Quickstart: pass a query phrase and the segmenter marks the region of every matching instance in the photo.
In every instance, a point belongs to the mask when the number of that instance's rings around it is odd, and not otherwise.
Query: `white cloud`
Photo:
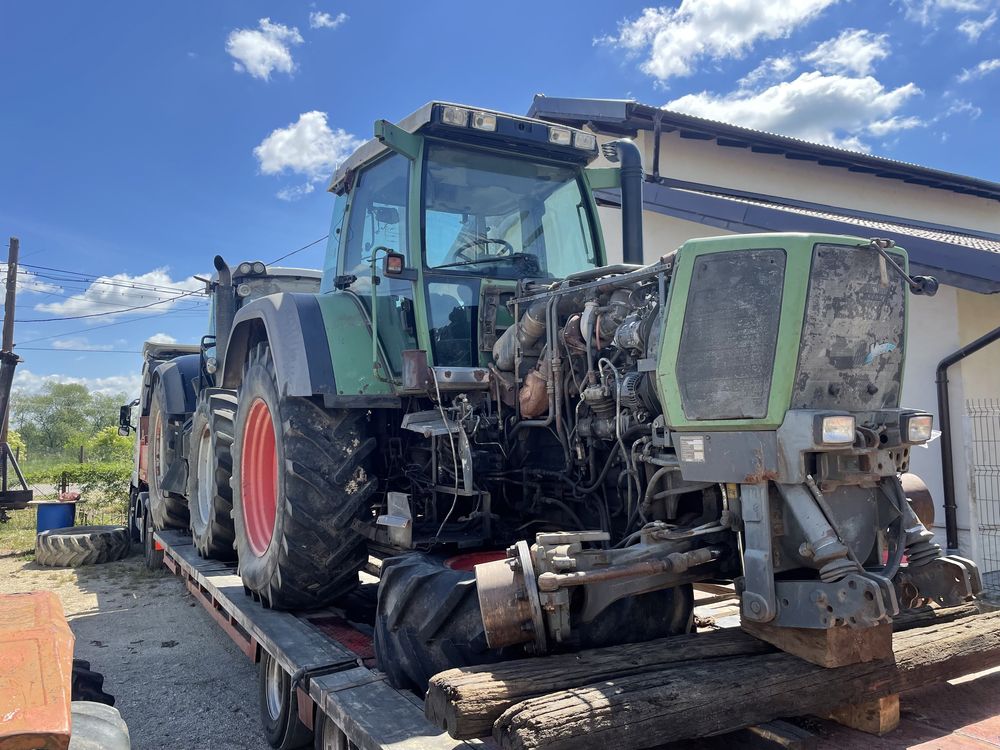
[[[970,18],[964,19],[956,28],[958,31],[966,36],[970,42],[975,43],[984,32],[995,24],[997,20],[997,13],[993,11],[985,18],[980,21],[976,21]]]
[[[141,374],[137,371],[133,373],[103,377],[83,377],[65,374],[57,374],[39,375],[23,368],[18,368],[14,376],[12,390],[23,393],[37,393],[42,389],[46,382],[53,382],[61,384],[76,383],[83,384],[92,392],[114,395],[123,394],[130,397],[138,395],[141,383]]]
[[[958,83],[965,83],[983,77],[1000,68],[1000,58],[981,60],[977,65],[970,69],[964,69],[957,79]]]
[[[279,199],[290,202],[295,201],[311,193],[315,190],[315,184],[310,182],[300,184],[286,187],[278,191],[276,195]]]
[[[121,314],[123,309],[154,303],[153,311],[166,311],[178,303],[177,297],[185,291],[201,291],[205,284],[192,278],[173,280],[166,267],[135,276],[124,273],[100,277],[89,285],[86,290],[63,301],[36,304],[34,310],[60,316],[76,316],[97,313],[111,313],[105,318],[113,318]]]
[[[678,8],[646,7],[638,18],[620,22],[617,36],[607,36],[594,41],[621,48],[635,54],[642,52],[648,55],[640,67],[646,73],[662,81],[673,77],[690,75],[695,72],[695,65],[702,57],[713,60],[742,57],[757,41],[788,37],[796,28],[812,20],[837,0],[798,0],[794,2],[775,2],[771,0],[683,0]]]
[[[827,73],[839,73],[863,76],[871,73],[877,61],[889,56],[888,34],[876,34],[864,29],[845,29],[838,36],[822,42],[810,53],[803,55],[802,60],[813,64],[817,69]]]
[[[330,130],[325,112],[313,111],[301,114],[296,122],[272,131],[254,150],[261,172],[267,175],[277,175],[289,172],[306,176],[307,184],[285,188],[278,193],[278,197],[284,200],[293,200],[312,192],[315,183],[329,176],[336,166],[364,142],[340,128]]]
[[[974,120],[981,116],[982,112],[981,108],[965,100],[959,99],[953,101],[941,117],[945,117],[962,114],[967,114],[969,118]]]
[[[291,53],[291,47],[304,42],[297,28],[271,22],[269,18],[261,18],[257,29],[236,29],[229,34],[226,44],[226,50],[235,60],[234,69],[240,72],[247,72],[253,77],[268,80],[273,70],[289,74],[294,71],[295,66]]]
[[[897,130],[915,127],[921,122],[915,118],[897,116],[897,112],[912,98],[922,92],[913,82],[889,91],[873,77],[852,78],[839,75],[825,75],[812,70],[791,81],[782,82],[759,91],[738,90],[722,97],[705,91],[680,97],[663,105],[666,109],[679,111],[707,118],[796,137],[809,141],[866,152],[868,148],[863,139],[866,134],[880,137]]]
[[[322,28],[336,29],[348,20],[349,16],[343,12],[338,13],[336,16],[332,16],[328,13],[320,11],[315,11],[309,13],[309,19],[310,27],[315,29]]]
[[[924,26],[928,26],[934,24],[943,12],[973,12],[983,10],[986,6],[987,0],[902,0],[907,19],[917,22]]]
[[[57,339],[52,341],[53,348],[58,349],[84,349],[96,351],[105,351],[113,349],[113,345],[109,344],[92,344],[86,337],[72,337],[65,339]]]
[[[164,344],[173,344],[177,343],[177,339],[169,334],[158,332],[147,338],[146,341],[151,343]]]
[[[782,56],[780,57],[770,57],[765,59],[755,68],[738,81],[738,86],[743,89],[750,89],[755,88],[762,84],[775,82],[784,79],[796,69],[796,62],[792,56]]]

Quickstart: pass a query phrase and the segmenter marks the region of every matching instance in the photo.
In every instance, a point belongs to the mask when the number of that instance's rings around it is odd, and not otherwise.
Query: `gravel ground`
[[[54,569],[37,566],[28,556],[0,552],[0,594],[45,589],[58,593],[76,639],[75,657],[90,660],[92,668],[105,674],[105,690],[117,698],[116,705],[129,726],[133,750],[217,750],[230,749],[263,750],[268,747],[261,732],[257,708],[256,667],[241,653],[180,582],[166,571],[152,573],[146,570],[138,554],[120,562],[77,569]]]

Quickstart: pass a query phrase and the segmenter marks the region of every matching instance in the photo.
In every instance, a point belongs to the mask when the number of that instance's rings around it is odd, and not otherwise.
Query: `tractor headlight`
[[[581,132],[574,132],[573,144],[576,148],[584,150],[595,150],[597,143],[596,137],[593,134]]]
[[[933,417],[928,414],[917,414],[904,417],[905,425],[903,433],[909,443],[923,443],[928,441],[932,437]]]
[[[827,445],[852,445],[855,439],[856,427],[855,417],[850,415],[818,415],[815,424],[815,439],[818,444]]]
[[[205,368],[209,374],[213,374],[217,371],[218,365],[216,357],[210,357],[205,360]]]
[[[240,297],[248,297],[251,293],[251,287],[245,283],[240,283],[237,288],[237,295]]]
[[[441,121],[446,124],[456,126],[467,127],[469,119],[469,110],[454,106],[444,106],[441,111]]]
[[[568,146],[571,144],[572,137],[572,133],[569,129],[556,127],[550,127],[549,129],[548,138],[549,142],[557,145]]]
[[[488,132],[496,131],[497,127],[497,119],[495,114],[486,112],[477,111],[472,113],[472,117],[471,124],[472,128]]]
[[[252,265],[248,262],[242,262],[238,267],[238,273],[242,275],[247,275],[251,273],[252,269]]]
[[[257,261],[252,264],[253,273],[258,274],[264,274],[266,270],[264,263]]]

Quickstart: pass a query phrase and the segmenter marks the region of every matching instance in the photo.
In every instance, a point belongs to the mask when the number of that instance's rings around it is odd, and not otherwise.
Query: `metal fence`
[[[978,509],[978,532],[983,564],[983,581],[985,592],[992,597],[1000,597],[1000,399],[968,400],[966,412],[972,428],[972,479],[974,496]]]

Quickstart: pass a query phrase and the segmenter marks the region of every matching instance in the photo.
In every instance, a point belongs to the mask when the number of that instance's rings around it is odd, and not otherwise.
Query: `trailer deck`
[[[299,716],[307,726],[313,726],[314,710],[323,712],[344,732],[348,740],[362,750],[459,750],[482,746],[481,742],[456,741],[424,719],[422,702],[413,694],[392,688],[381,673],[369,667],[370,651],[365,653],[366,634],[337,623],[343,616],[329,611],[311,612],[305,615],[268,609],[247,595],[234,565],[198,557],[190,538],[180,531],[155,531],[155,539],[164,547],[164,564],[184,581],[188,589],[247,656],[257,662],[262,648],[274,657],[298,686]],[[342,638],[354,647],[353,651],[329,632],[346,631]]]
[[[408,691],[395,690],[374,666],[371,636],[361,616],[355,617],[350,607],[304,613],[280,612],[265,608],[246,593],[234,565],[200,558],[186,533],[164,530],[154,535],[164,549],[164,564],[184,581],[190,591],[247,656],[257,662],[265,650],[290,674],[297,689],[299,716],[307,726],[313,726],[314,718],[322,712],[344,733],[344,739],[364,750],[448,750],[495,747],[493,740],[456,740],[424,718],[423,700]],[[829,720],[808,717],[793,724],[779,721],[760,730],[669,744],[671,750],[739,747],[832,748],[917,748],[921,750],[957,748],[1000,748],[1000,668],[917,689],[903,695],[900,727],[882,738],[854,730]],[[730,591],[708,587],[699,592],[697,616],[703,627],[716,628],[734,625],[737,618]],[[375,579],[369,578],[367,587],[371,593]],[[355,605],[364,608],[363,595]]]

